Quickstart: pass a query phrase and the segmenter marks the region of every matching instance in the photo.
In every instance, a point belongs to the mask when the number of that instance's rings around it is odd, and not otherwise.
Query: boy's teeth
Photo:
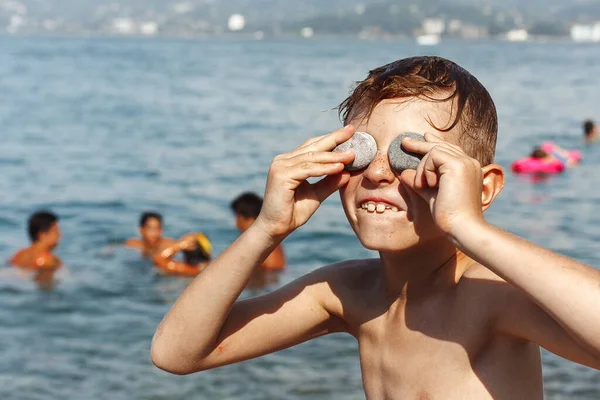
[[[394,212],[398,212],[399,211],[398,207],[382,203],[375,203],[369,202],[367,203],[363,203],[361,206],[362,209],[366,210],[371,213],[373,212],[382,213],[386,211],[384,210],[390,210]]]

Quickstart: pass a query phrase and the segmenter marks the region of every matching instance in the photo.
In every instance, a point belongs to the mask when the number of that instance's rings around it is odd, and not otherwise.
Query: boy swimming
[[[174,244],[175,240],[163,237],[163,216],[156,212],[145,212],[140,216],[139,225],[139,232],[141,237],[129,239],[125,242],[125,246],[141,250],[142,254],[147,257],[151,257],[165,248]]]
[[[235,220],[236,226],[241,233],[245,232],[254,222],[259,215],[262,207],[263,201],[261,197],[254,193],[249,192],[245,192],[236,197],[230,204],[231,209],[235,215]],[[266,271],[280,271],[286,269],[286,261],[282,243],[272,251],[260,266],[261,270]]]
[[[256,221],[188,286],[159,326],[152,343],[152,361],[159,367],[175,374],[188,374],[268,354],[326,334],[344,332],[357,338],[365,393],[369,399],[542,399],[543,393],[539,345],[564,358],[595,368],[600,368],[600,288],[600,271],[536,246],[489,224],[483,215],[504,186],[504,170],[494,162],[497,127],[496,109],[488,91],[471,74],[456,64],[439,57],[413,57],[373,69],[340,106],[346,127],[330,134],[310,139],[293,151],[275,157],[269,171],[262,210]],[[318,269],[273,292],[243,301],[236,301],[254,272],[287,235],[307,222],[326,198],[338,190],[348,221],[364,247],[380,252],[378,259],[345,261]],[[377,154],[365,169],[349,172],[343,169],[355,158],[351,152],[331,152],[336,146],[350,139],[356,130],[371,134],[377,143]],[[416,169],[392,170],[387,150],[393,140],[404,132],[423,132],[425,140],[403,139],[405,150],[423,156]],[[306,179],[325,176],[323,180],[310,184]]]
[[[61,267],[62,263],[58,256],[52,253],[55,250],[59,243],[61,235],[58,218],[54,213],[47,211],[40,211],[31,215],[28,220],[28,234],[32,244],[28,247],[17,251],[10,259],[11,264],[22,269],[35,272],[35,280],[39,282],[52,283],[55,271]]]

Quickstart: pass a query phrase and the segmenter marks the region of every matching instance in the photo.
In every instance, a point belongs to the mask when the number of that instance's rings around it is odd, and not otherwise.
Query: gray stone
[[[391,167],[397,172],[401,172],[407,169],[416,169],[420,161],[423,157],[423,155],[415,153],[409,152],[405,150],[401,143],[402,139],[406,137],[424,141],[424,136],[418,133],[408,132],[400,135],[393,140],[388,149],[388,156]]]
[[[377,152],[377,145],[374,138],[369,134],[365,132],[355,132],[351,138],[345,142],[337,146],[333,151],[335,152],[352,151],[355,155],[355,159],[351,163],[346,165],[345,169],[349,171],[356,171],[367,167],[375,157]]]

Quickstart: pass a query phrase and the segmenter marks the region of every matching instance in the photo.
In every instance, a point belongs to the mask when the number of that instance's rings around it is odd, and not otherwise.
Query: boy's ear
[[[487,210],[493,202],[496,197],[504,187],[505,179],[504,169],[499,164],[490,164],[482,168],[483,174],[482,201],[482,211]]]

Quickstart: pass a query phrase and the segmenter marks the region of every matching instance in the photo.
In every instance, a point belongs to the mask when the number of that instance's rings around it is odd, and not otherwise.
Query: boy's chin
[[[394,233],[378,231],[380,232],[374,232],[359,234],[358,238],[364,247],[370,250],[382,252],[397,252],[409,249],[417,246],[420,242],[420,238],[414,232],[392,232]]]

